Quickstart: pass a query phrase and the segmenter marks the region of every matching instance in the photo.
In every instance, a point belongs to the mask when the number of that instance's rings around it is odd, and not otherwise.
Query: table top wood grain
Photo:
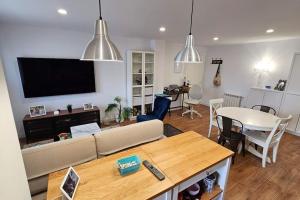
[[[233,155],[233,152],[219,145],[213,141],[193,131],[189,131],[167,139],[152,143],[146,144],[141,147],[148,154],[151,159],[175,185],[180,183],[220,162]]]
[[[105,200],[114,199],[132,200],[139,199],[150,199],[155,197],[171,188],[173,185],[171,181],[167,178],[161,182],[155,177],[142,165],[139,171],[135,173],[122,177],[119,173],[116,165],[116,161],[121,158],[131,155],[138,155],[141,160],[148,160],[152,162],[145,152],[138,147],[138,148],[131,149],[123,152],[99,159],[74,167],[75,171],[77,172],[81,179],[74,199],[86,200],[101,199],[107,199]],[[59,199],[61,196],[60,185],[67,171],[63,170],[49,175],[48,186],[47,199],[52,200]]]
[[[74,168],[81,178],[74,200],[79,199],[83,200],[88,199],[128,199],[132,200],[139,199],[151,199],[167,191],[179,183],[187,179],[225,159],[232,156],[233,152],[204,137],[197,133],[190,131],[176,136],[150,143],[109,156],[76,166]],[[151,163],[166,175],[165,180],[159,182],[142,164],[139,171],[130,175],[122,177],[119,173],[116,166],[116,160],[130,155],[138,155],[143,160],[147,160]],[[59,188],[67,170],[63,170],[49,175],[48,185],[47,200],[53,200],[58,199],[62,196]]]

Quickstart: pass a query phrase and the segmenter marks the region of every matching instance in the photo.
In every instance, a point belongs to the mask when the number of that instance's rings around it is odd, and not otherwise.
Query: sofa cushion
[[[163,122],[159,120],[153,120],[145,122],[137,123],[125,126],[106,130],[94,135],[96,139],[96,144],[98,156],[99,157],[107,155],[141,144],[149,142],[163,138]]]
[[[29,182],[31,193],[32,195],[43,191],[47,190],[47,184],[48,174],[71,166],[80,164],[97,158],[95,139],[93,136],[85,136],[81,137],[52,143],[29,148],[22,150],[22,154],[27,176]]]

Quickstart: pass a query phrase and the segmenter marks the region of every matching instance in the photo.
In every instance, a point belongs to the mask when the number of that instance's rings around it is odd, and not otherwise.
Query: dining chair
[[[260,131],[252,131],[248,130],[243,133],[246,137],[246,140],[257,145],[261,146],[263,149],[262,153],[259,152],[255,149],[249,144],[247,148],[249,152],[250,152],[259,157],[262,158],[262,167],[266,167],[266,161],[271,162],[268,157],[268,152],[269,148],[273,148],[273,154],[272,159],[275,164],[277,156],[280,141],[288,125],[288,124],[292,117],[290,114],[289,117],[285,118],[279,118],[276,123],[271,132],[269,133],[264,132]]]
[[[209,100],[210,114],[210,122],[209,127],[208,138],[210,138],[211,134],[212,126],[218,127],[218,125],[216,119],[217,114],[216,110],[223,107],[223,105],[224,99],[222,98],[218,98],[220,99],[213,99]],[[219,136],[219,133],[218,134]]]
[[[276,110],[273,108],[269,106],[261,105],[255,105],[251,107],[253,108],[251,109],[257,109],[261,111],[266,113],[270,113],[274,115],[276,115]]]
[[[219,140],[218,138],[218,143],[223,145],[228,144],[230,148],[234,153],[232,161],[233,165],[234,163],[235,157],[238,151],[238,147],[241,142],[242,146],[243,156],[245,156],[245,136],[241,133],[243,133],[243,125],[240,121],[223,116],[217,114],[216,119],[220,133]]]
[[[184,103],[188,105],[189,107],[190,108],[186,111],[182,113],[182,117],[183,116],[186,114],[190,113],[190,118],[193,119],[193,115],[194,113],[198,115],[199,117],[203,117],[202,116],[198,111],[197,112],[194,108],[195,105],[199,105],[203,94],[202,89],[199,85],[192,85],[192,86],[189,92],[189,98],[185,100],[184,99]]]
[[[261,105],[255,105],[251,107],[253,108],[251,109],[255,109],[256,111],[256,109],[262,112],[269,113],[274,114],[272,115],[276,115],[276,110],[273,108],[269,106]],[[256,151],[258,147],[256,143],[255,146]]]

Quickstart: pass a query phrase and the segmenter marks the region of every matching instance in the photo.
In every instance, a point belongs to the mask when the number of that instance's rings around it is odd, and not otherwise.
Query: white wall
[[[224,92],[232,92],[230,93],[241,95],[246,97],[250,88],[257,85],[257,73],[254,69],[255,65],[263,59],[263,58],[268,57],[274,62],[274,68],[265,78],[265,85],[271,85],[273,88],[279,79],[287,79],[291,65],[292,59],[295,52],[300,52],[300,39],[295,40],[286,40],[282,41],[258,43],[234,45],[208,46],[205,67],[204,84],[205,90],[204,103],[208,105],[208,100],[212,98],[221,97]],[[212,58],[221,58],[225,61],[221,67],[222,85],[219,87],[213,87],[213,79],[217,69],[217,65],[210,64]]]
[[[36,27],[26,27],[11,25],[1,25],[0,34],[0,46],[6,73],[9,91],[13,107],[14,116],[16,121],[18,132],[20,137],[24,137],[24,132],[22,122],[24,115],[28,113],[29,106],[41,104],[46,106],[47,110],[65,109],[66,104],[73,104],[73,107],[81,107],[83,103],[90,102],[100,107],[102,112],[102,117],[104,116],[103,112],[106,105],[112,101],[115,96],[119,96],[123,97],[125,102],[126,94],[126,62],[122,63],[104,62],[95,62],[96,87],[97,93],[37,98],[24,98],[23,91],[16,58],[21,56],[30,57],[41,57],[74,58],[80,58],[83,51],[88,41],[91,39],[93,31],[87,33],[70,30],[40,28]],[[119,49],[125,61],[125,51],[131,49],[150,50],[150,40],[118,37],[111,38]]]
[[[202,83],[204,67],[204,64],[181,64],[183,65],[183,69],[182,73],[175,73],[174,70],[174,59],[176,55],[184,46],[184,44],[172,43],[167,43],[166,45],[165,62],[164,75],[165,73],[164,82],[165,86],[167,86],[171,84],[175,84],[182,85],[185,75],[191,82],[191,84],[200,84]],[[205,61],[206,55],[206,49],[203,47],[197,47],[203,59],[203,61]]]
[[[0,175],[1,179],[0,188],[0,199],[18,199],[27,200],[31,199],[28,184],[24,166],[17,134],[16,126],[15,125],[10,101],[7,87],[5,79],[2,65],[0,59],[0,108],[1,112],[0,121],[0,160],[1,166]]]
[[[65,109],[67,104],[72,104],[74,108],[81,107],[83,103],[92,103],[101,108],[101,117],[104,118],[104,110],[108,103],[112,101],[115,96],[121,96],[124,100],[123,104],[126,105],[126,50],[154,50],[156,53],[155,78],[155,93],[161,93],[164,87],[173,84],[182,85],[184,76],[187,76],[191,83],[198,84],[202,84],[204,65],[185,65],[182,73],[174,73],[174,56],[183,48],[184,44],[175,44],[160,40],[151,40],[135,38],[116,37],[112,37],[112,39],[119,49],[124,59],[124,63],[102,62],[95,62],[96,93],[47,97],[35,98],[24,98],[22,86],[16,57],[31,57],[80,58],[83,51],[87,43],[92,37],[93,29],[89,32],[81,32],[70,30],[30,26],[2,25],[0,31],[0,49],[5,68],[9,91],[11,99],[19,137],[25,137],[22,121],[25,114],[28,114],[28,107],[34,105],[45,105],[47,110]],[[203,59],[205,59],[205,48],[199,47]],[[179,100],[175,104],[171,106],[179,106]]]
[[[174,68],[174,63],[175,65],[174,59],[176,55],[184,46],[184,44],[176,43],[172,43],[167,41],[161,40],[152,40],[151,45],[152,49],[156,52],[155,82],[156,88],[155,93],[163,93],[163,88],[168,86],[172,84],[182,85],[185,77],[189,80],[191,84],[196,84],[203,85],[204,63],[198,64],[182,64],[182,69],[181,73],[175,73]],[[206,47],[197,47],[204,62],[206,55]],[[175,102],[171,102],[171,107],[175,107],[180,106],[181,98],[177,98],[179,99]]]
[[[19,137],[25,137],[22,122],[24,115],[28,113],[29,106],[36,105],[45,105],[47,110],[65,109],[67,104],[72,104],[74,108],[81,107],[83,103],[92,103],[101,108],[101,117],[104,118],[104,110],[108,103],[112,101],[115,96],[121,96],[124,100],[124,106],[126,103],[126,59],[125,54],[126,50],[154,50],[156,53],[155,78],[155,93],[161,93],[164,87],[173,84],[182,85],[184,76],[187,76],[192,84],[202,84],[204,65],[185,65],[182,73],[174,73],[174,56],[183,48],[184,44],[175,43],[171,43],[161,40],[151,40],[135,38],[115,37],[111,37],[123,55],[125,63],[99,62],[95,62],[96,93],[35,98],[24,98],[17,61],[16,57],[31,57],[80,58],[83,51],[87,43],[92,37],[93,30],[85,32],[80,32],[73,30],[69,30],[41,27],[13,25],[2,25],[0,31],[0,49],[5,68],[9,91],[13,107],[13,111],[16,122]],[[205,48],[198,47],[204,60],[205,60]],[[175,104],[171,106],[179,106],[179,100]]]
[[[155,91],[157,93],[162,92],[163,87],[173,84],[181,85],[185,75],[193,83],[201,84],[204,79],[204,94],[203,103],[208,104],[208,99],[219,97],[225,92],[246,96],[250,87],[255,86],[257,81],[257,74],[254,69],[255,64],[262,60],[265,56],[271,58],[275,64],[273,71],[266,78],[265,85],[270,85],[274,86],[279,79],[287,79],[293,54],[300,51],[300,40],[290,40],[271,42],[234,45],[223,45],[203,47],[197,47],[201,53],[205,63],[201,65],[185,65],[182,73],[174,73],[174,58],[176,54],[183,46],[183,44],[172,43],[161,40],[152,40],[132,38],[116,37],[112,37],[113,40],[120,50],[125,60],[125,51],[131,49],[144,50],[155,50],[157,54],[155,70],[156,71],[155,82],[156,86]],[[126,68],[125,63],[95,63],[95,70],[97,93],[49,97],[25,99],[23,93],[16,57],[22,56],[43,57],[74,58],[79,58],[84,48],[88,41],[92,36],[92,32],[80,32],[72,30],[53,29],[8,25],[1,25],[0,36],[0,48],[4,63],[8,85],[18,132],[20,137],[24,137],[22,121],[24,115],[28,113],[28,107],[31,105],[44,104],[48,110],[64,109],[67,104],[72,104],[76,107],[80,107],[84,103],[90,102],[100,107],[102,111],[102,117],[104,116],[103,111],[107,104],[116,96],[120,96],[124,98],[124,104],[126,104]],[[212,58],[219,58],[220,57],[225,61],[221,67],[222,85],[219,87],[214,87],[212,83],[213,78],[217,69],[217,65],[210,64]],[[178,102],[171,106],[178,106]]]
[[[162,93],[164,86],[164,81],[165,73],[164,75],[165,61],[165,45],[166,45],[164,40],[151,40],[151,47],[154,52],[155,50],[155,63],[154,70],[155,74],[154,79],[155,90],[153,91],[156,93]]]

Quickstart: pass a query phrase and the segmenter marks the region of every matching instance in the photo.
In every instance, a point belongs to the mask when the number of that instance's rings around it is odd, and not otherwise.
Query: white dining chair
[[[216,110],[222,107],[224,102],[224,99],[222,98],[218,98],[220,99],[213,99],[209,100],[210,112],[210,122],[209,127],[208,138],[210,138],[211,134],[212,126],[218,127],[218,125],[216,119],[217,114]]]
[[[272,131],[268,133],[259,131],[252,131],[248,130],[243,133],[246,137],[246,140],[250,142],[248,145],[247,150],[258,157],[262,158],[262,167],[266,167],[266,162],[272,163],[269,157],[268,156],[268,150],[269,148],[273,148],[273,154],[272,159],[274,164],[276,161],[277,155],[280,141],[285,131],[288,124],[292,117],[290,114],[288,118],[279,118],[276,123],[276,124],[272,130]],[[250,147],[250,143],[253,143],[258,145],[262,147],[263,148],[263,152],[261,153],[251,146]]]
[[[192,86],[189,92],[189,98],[185,100],[184,99],[184,103],[188,105],[189,107],[190,108],[186,111],[182,113],[182,117],[183,116],[186,114],[190,113],[190,118],[193,119],[193,114],[197,114],[200,118],[201,117],[203,116],[197,111],[194,108],[195,105],[199,105],[200,104],[203,93],[202,88],[198,85],[192,85]]]

